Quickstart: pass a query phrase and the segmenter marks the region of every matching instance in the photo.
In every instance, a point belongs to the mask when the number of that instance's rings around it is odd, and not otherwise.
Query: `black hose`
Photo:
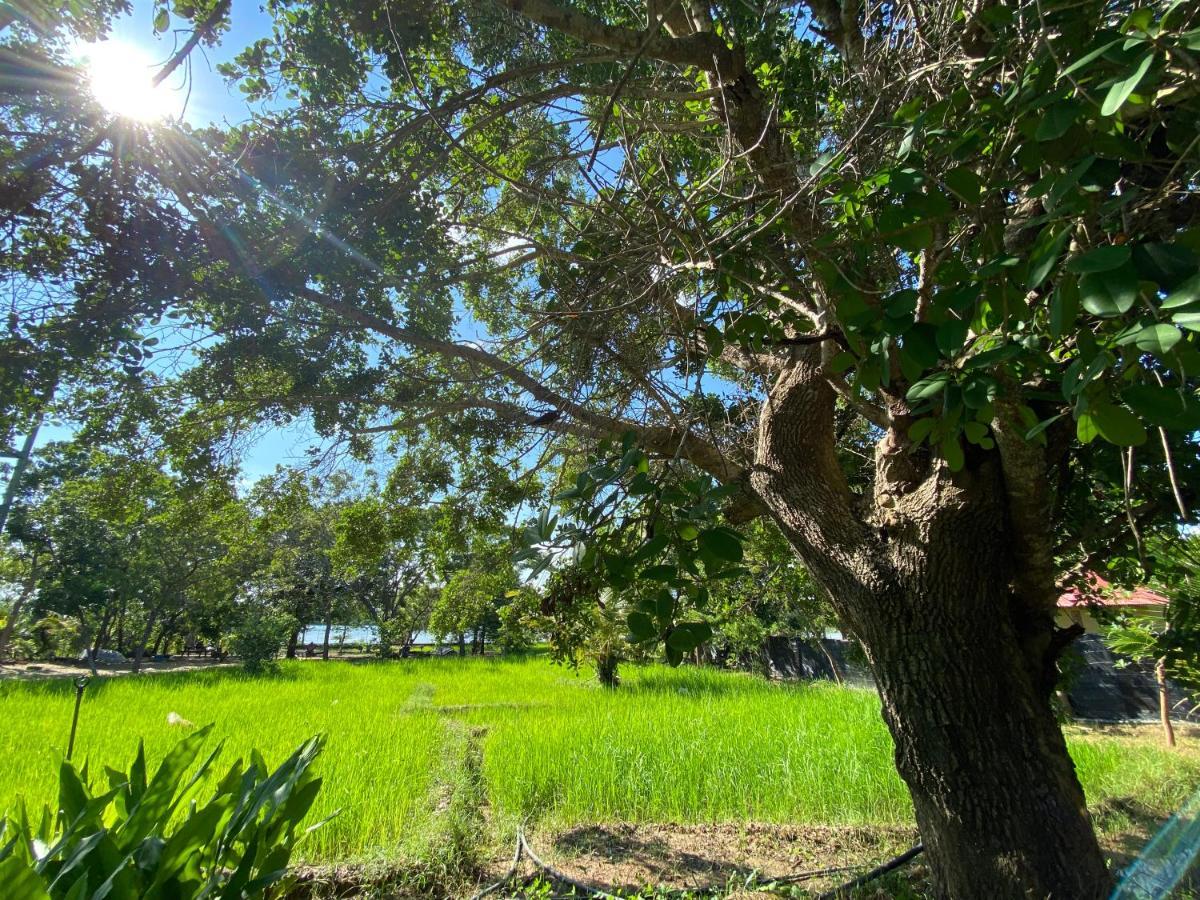
[[[901,867],[919,855],[924,851],[924,845],[919,843],[904,853],[856,878],[818,896],[815,900],[835,900],[847,895],[851,891],[868,883],[892,871]]]
[[[501,878],[473,895],[472,900],[478,900],[502,888],[514,878],[519,870],[522,856],[528,858],[533,865],[553,880],[571,886],[585,895],[603,900],[620,900],[616,896],[594,886],[577,880],[544,862],[530,846],[522,829],[518,829],[515,852],[509,868]],[[918,844],[904,853],[837,887],[818,896],[815,900],[836,900],[847,895],[849,891],[866,884],[904,865],[923,852],[923,844]],[[852,870],[858,866],[841,866],[797,873],[771,880],[777,884],[792,884],[811,879]],[[711,885],[694,890],[700,894],[711,890],[717,885]]]

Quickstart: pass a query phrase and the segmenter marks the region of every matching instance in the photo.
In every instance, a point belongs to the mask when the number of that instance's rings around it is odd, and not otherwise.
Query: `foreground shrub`
[[[211,726],[206,726],[178,743],[167,755],[148,781],[142,745],[127,773],[105,767],[107,790],[96,794],[89,782],[86,764],[80,771],[68,760],[61,765],[57,814],[46,804],[36,825],[31,819],[22,798],[0,827],[0,881],[9,900],[86,900],[149,898],[254,898],[270,896],[286,889],[287,866],[297,840],[323,822],[297,832],[322,783],[308,771],[324,740],[318,736],[308,740],[272,773],[255,750],[248,768],[238,759],[219,782],[211,798],[201,806],[192,800],[185,816],[175,814],[220,753],[220,745],[189,775]]]

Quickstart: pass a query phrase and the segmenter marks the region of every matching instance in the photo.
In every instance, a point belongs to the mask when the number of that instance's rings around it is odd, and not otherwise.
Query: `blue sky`
[[[191,124],[199,126],[215,123],[244,121],[248,116],[247,106],[236,86],[229,85],[215,72],[216,64],[232,59],[244,46],[269,33],[271,20],[258,3],[251,0],[234,0],[231,13],[232,26],[216,48],[200,47],[192,53],[189,73],[181,68],[163,87],[174,92],[181,107],[186,96],[185,118]],[[251,480],[273,471],[277,465],[303,465],[307,460],[305,451],[319,440],[306,421],[299,421],[289,427],[267,429],[251,444],[243,459],[244,475]],[[166,33],[155,36],[153,28],[154,9],[150,0],[135,0],[131,14],[114,22],[110,39],[137,48],[147,59],[159,64],[170,58],[190,33],[189,24],[175,18]],[[69,426],[47,422],[39,433],[38,447],[56,440],[70,439],[72,430]]]
[[[223,34],[217,48],[199,46],[191,55],[191,92],[187,102],[186,119],[193,124],[200,125],[224,121],[237,122],[247,119],[247,106],[236,86],[229,86],[215,71],[216,64],[230,60],[246,45],[270,33],[271,20],[256,0],[233,0],[230,19],[231,29]],[[174,18],[168,32],[156,36],[153,31],[153,6],[150,0],[134,0],[131,14],[115,21],[111,38],[147,51],[148,57],[158,63],[168,60],[191,32],[190,23]],[[171,88],[183,93],[183,68],[167,82]]]

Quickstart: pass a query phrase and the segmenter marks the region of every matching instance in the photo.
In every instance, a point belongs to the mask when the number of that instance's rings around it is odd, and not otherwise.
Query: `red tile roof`
[[[1146,587],[1138,587],[1132,590],[1116,589],[1106,580],[1094,573],[1089,572],[1085,577],[1085,584],[1072,587],[1061,594],[1057,602],[1058,608],[1073,608],[1082,606],[1129,607],[1150,607],[1165,606],[1170,602],[1168,598]]]

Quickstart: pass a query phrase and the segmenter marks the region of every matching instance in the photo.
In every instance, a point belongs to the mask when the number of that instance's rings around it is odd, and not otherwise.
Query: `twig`
[[[1186,521],[1188,517],[1188,512],[1179,485],[1174,464],[1173,457],[1165,429],[1159,426],[1158,430],[1163,449],[1169,481],[1175,501],[1181,517]],[[1160,388],[1164,387],[1163,378],[1155,371],[1154,376]]]

